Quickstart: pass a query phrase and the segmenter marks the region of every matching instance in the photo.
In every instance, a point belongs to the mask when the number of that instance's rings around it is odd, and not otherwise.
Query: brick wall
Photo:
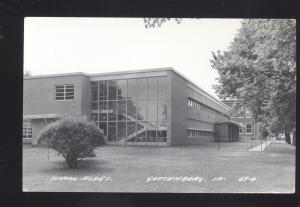
[[[73,114],[81,114],[85,115],[88,111],[88,82],[88,78],[82,75],[73,75],[71,76],[51,77],[24,79],[23,98],[23,115],[46,114],[52,114],[57,113],[62,114],[66,113]],[[62,84],[74,84],[74,100],[56,101],[55,98],[55,85],[59,85]]]

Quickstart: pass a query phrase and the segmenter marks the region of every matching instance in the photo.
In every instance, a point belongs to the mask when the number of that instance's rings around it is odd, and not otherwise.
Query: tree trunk
[[[291,144],[290,132],[289,132],[286,128],[284,133],[285,133],[286,142],[289,144]]]
[[[78,161],[77,157],[73,156],[69,156],[71,155],[67,156],[66,160],[68,167],[72,169],[77,167]]]
[[[296,129],[293,133],[292,141],[292,145],[295,146],[296,146]]]

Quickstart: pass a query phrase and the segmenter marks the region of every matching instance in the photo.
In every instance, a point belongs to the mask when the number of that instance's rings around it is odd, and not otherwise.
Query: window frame
[[[22,130],[23,128],[22,134],[22,138],[25,139],[32,139],[33,136],[32,135],[33,130],[32,129],[32,121],[30,120],[23,120]],[[24,134],[26,134],[26,135],[24,138]],[[30,134],[32,136],[27,136]],[[25,132],[27,133],[24,133]]]
[[[243,130],[244,132],[243,128],[244,127],[239,126],[239,134],[243,134]]]
[[[55,85],[55,101],[71,101],[75,100],[75,89],[74,84],[58,84],[60,85]],[[67,88],[70,87],[70,86],[72,87],[71,90],[73,90],[73,92],[66,92],[68,91],[66,90],[71,88]],[[59,90],[63,89],[63,92],[59,92],[56,90]],[[73,98],[67,98],[67,95],[71,96]],[[59,94],[64,94],[62,95],[58,95],[60,96],[56,95],[59,93]],[[57,99],[58,97],[62,98],[64,99]],[[69,94],[67,93],[72,93],[74,94]],[[58,88],[59,87],[61,88]]]
[[[246,108],[245,113],[245,117],[248,118],[252,118],[253,116],[252,111],[248,108]]]
[[[246,127],[246,134],[252,134],[252,124],[247,124]],[[250,126],[250,132],[248,132],[248,126]]]

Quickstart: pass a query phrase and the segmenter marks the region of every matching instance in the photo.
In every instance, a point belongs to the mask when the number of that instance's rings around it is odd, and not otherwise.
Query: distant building
[[[256,123],[253,117],[253,115],[250,109],[244,106],[236,110],[232,110],[232,108],[233,104],[238,100],[222,100],[222,102],[231,108],[229,111],[230,120],[231,120],[240,124],[239,131],[239,135],[241,139],[248,139],[252,138],[253,139],[258,138],[258,123]]]
[[[59,118],[64,114],[73,114],[85,116],[94,122],[103,130],[108,144],[117,145],[155,145],[160,146],[189,145],[200,144],[217,140],[226,141],[238,141],[238,125],[230,120],[228,113],[229,107],[194,84],[172,68],[120,72],[93,74],[76,73],[68,74],[34,76],[24,77],[23,114],[23,140],[36,145],[38,133],[44,128],[46,124]]]

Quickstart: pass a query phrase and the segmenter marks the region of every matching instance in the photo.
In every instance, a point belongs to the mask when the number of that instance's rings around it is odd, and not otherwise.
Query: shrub
[[[43,146],[46,146],[55,150],[64,157],[69,168],[76,168],[78,164],[79,160],[89,156],[90,154],[96,147],[104,145],[105,141],[104,136],[100,129],[96,125],[91,122],[88,122],[85,118],[81,117],[65,117],[61,119],[46,126],[40,133],[38,137],[38,143]]]

